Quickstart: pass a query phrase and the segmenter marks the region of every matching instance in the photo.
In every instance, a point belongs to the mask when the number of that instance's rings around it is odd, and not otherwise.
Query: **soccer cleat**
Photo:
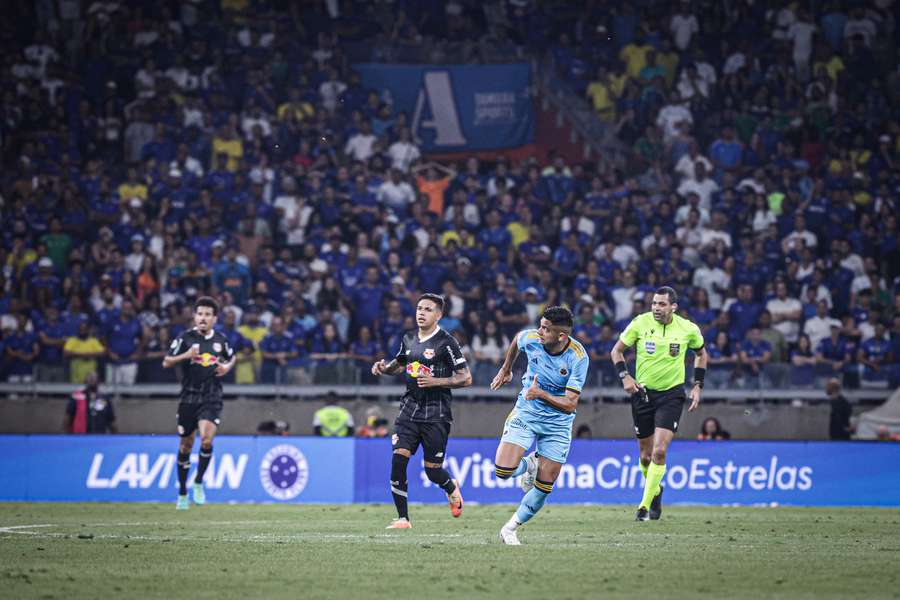
[[[535,481],[538,469],[539,463],[536,453],[533,452],[524,458],[528,466],[527,467],[525,472],[522,476],[520,488],[526,493],[530,491],[534,486]]]
[[[386,527],[386,529],[410,529],[412,528],[411,524],[408,519],[404,518],[398,518],[392,520],[391,524]]]
[[[659,492],[653,499],[649,511],[649,518],[652,520],[656,520],[660,519],[662,512],[662,503],[663,487],[660,483]]]
[[[178,495],[176,506],[176,510],[185,510],[189,509],[189,503],[188,494]]]
[[[508,528],[505,524],[499,532],[499,536],[502,543],[506,545],[521,545],[521,543],[518,539],[516,530]]]
[[[196,505],[204,505],[206,501],[205,496],[205,492],[202,483],[197,483],[195,482],[192,487],[192,491],[193,501]]]
[[[463,499],[458,481],[454,479],[453,481],[456,486],[454,492],[448,495],[448,503],[450,507],[451,513],[454,518],[457,518],[461,516],[463,508]]]
[[[637,511],[635,521],[649,521],[650,517],[647,509],[641,506]]]

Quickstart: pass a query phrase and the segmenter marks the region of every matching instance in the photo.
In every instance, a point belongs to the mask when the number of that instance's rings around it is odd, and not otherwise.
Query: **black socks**
[[[392,494],[399,518],[403,518],[408,519],[408,497],[407,466],[410,458],[394,452],[391,467],[391,490]]]

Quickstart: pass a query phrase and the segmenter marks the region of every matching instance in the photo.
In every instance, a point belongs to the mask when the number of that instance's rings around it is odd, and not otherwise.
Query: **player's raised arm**
[[[492,390],[496,390],[511,381],[512,377],[512,368],[518,356],[519,352],[518,342],[521,331],[514,337],[509,347],[506,352],[504,361],[497,374],[492,381],[490,387]]]

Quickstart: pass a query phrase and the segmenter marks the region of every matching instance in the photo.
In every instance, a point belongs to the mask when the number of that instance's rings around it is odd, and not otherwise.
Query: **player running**
[[[490,385],[494,390],[511,381],[513,365],[520,351],[525,352],[528,362],[515,407],[507,418],[495,459],[496,477],[506,479],[524,474],[521,487],[526,493],[517,510],[499,532],[503,544],[520,545],[516,530],[532,518],[543,506],[567,458],[571,443],[572,427],[579,398],[586,379],[589,363],[588,354],[580,343],[570,336],[574,322],[572,314],[567,308],[556,306],[545,309],[538,329],[525,330],[517,334],[506,353],[504,363]],[[522,457],[536,439],[536,451],[527,457]]]
[[[635,517],[637,521],[657,520],[661,517],[663,488],[661,482],[666,471],[666,454],[677,430],[685,401],[685,354],[689,348],[695,352],[694,382],[690,394],[691,402],[688,410],[692,412],[699,406],[708,358],[701,332],[696,324],[677,315],[677,294],[671,287],[665,286],[656,290],[652,299],[651,311],[635,317],[622,333],[611,351],[611,357],[626,392],[631,395],[633,422],[640,449],[640,465],[645,478],[644,493]],[[636,379],[628,373],[624,357],[625,348],[636,346]]]
[[[188,361],[182,376],[182,386],[177,416],[177,428],[180,439],[177,463],[179,490],[176,509],[185,510],[189,508],[186,483],[190,466],[190,457],[197,429],[201,436],[199,459],[192,489],[194,503],[200,505],[205,504],[205,494],[202,483],[203,478],[212,456],[214,438],[219,424],[222,407],[222,386],[219,378],[223,377],[234,367],[236,356],[224,335],[213,330],[219,309],[217,302],[209,297],[201,297],[194,304],[194,328],[184,332],[171,344],[169,355],[163,358],[163,367],[168,368],[180,362]]]
[[[418,330],[405,333],[396,357],[387,364],[383,359],[373,364],[372,373],[377,376],[405,371],[406,391],[401,398],[401,408],[395,422],[395,432],[392,438],[393,451],[391,471],[391,490],[398,515],[387,528],[392,529],[409,529],[407,468],[409,460],[421,444],[423,448],[425,472],[428,478],[446,492],[453,517],[460,517],[463,507],[463,500],[458,484],[443,467],[447,443],[452,421],[451,402],[453,389],[471,385],[472,378],[458,342],[451,334],[441,329],[437,324],[442,315],[444,304],[443,298],[436,294],[425,293],[418,299],[416,310]]]

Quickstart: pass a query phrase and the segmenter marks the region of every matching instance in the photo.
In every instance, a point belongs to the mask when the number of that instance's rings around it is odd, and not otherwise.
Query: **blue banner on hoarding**
[[[811,442],[713,442],[675,441],[669,453],[665,481],[667,503],[726,505],[889,506],[900,507],[900,444]],[[555,503],[635,504],[640,499],[643,480],[636,458],[635,441],[592,441],[576,440],[549,499]],[[461,483],[465,500],[483,503],[519,502],[522,495],[515,481],[495,478],[493,460],[498,440],[450,439],[445,468]],[[388,456],[391,449],[386,441],[364,440],[357,443],[356,502],[390,502]],[[409,463],[409,499],[413,502],[444,502],[445,497],[442,491],[428,481],[419,457]]]
[[[666,478],[668,503],[725,505],[900,506],[900,444],[855,442],[711,442],[677,441],[670,450]],[[311,503],[392,502],[389,490],[391,445],[389,440],[341,440],[316,438],[220,436],[216,441],[214,458],[204,479],[210,502],[264,502]],[[0,436],[0,501],[173,501],[177,488],[175,461],[177,440],[173,437],[143,436]],[[553,491],[552,503],[634,503],[639,499],[643,482],[633,441],[576,441]],[[493,460],[497,439],[450,439],[445,467],[461,483],[466,501],[484,503],[517,503],[522,495],[515,481],[495,478]],[[419,452],[409,464],[409,494],[411,502],[446,502],[443,492],[427,480]]]
[[[177,492],[176,452],[178,438],[150,436],[0,436],[0,500],[17,501],[173,501]],[[204,478],[209,502],[295,502],[348,503],[353,501],[353,441],[309,438],[222,436],[216,439],[214,456]],[[196,445],[192,463],[197,463]],[[193,481],[193,467],[188,482]]]
[[[528,64],[488,65],[408,65],[358,64],[353,67],[359,72],[363,86],[374,89],[382,96],[389,92],[396,111],[404,111],[409,118],[411,132],[425,152],[451,152],[471,150],[485,150],[517,147],[533,142],[535,133],[535,120],[531,88],[531,70]]]

